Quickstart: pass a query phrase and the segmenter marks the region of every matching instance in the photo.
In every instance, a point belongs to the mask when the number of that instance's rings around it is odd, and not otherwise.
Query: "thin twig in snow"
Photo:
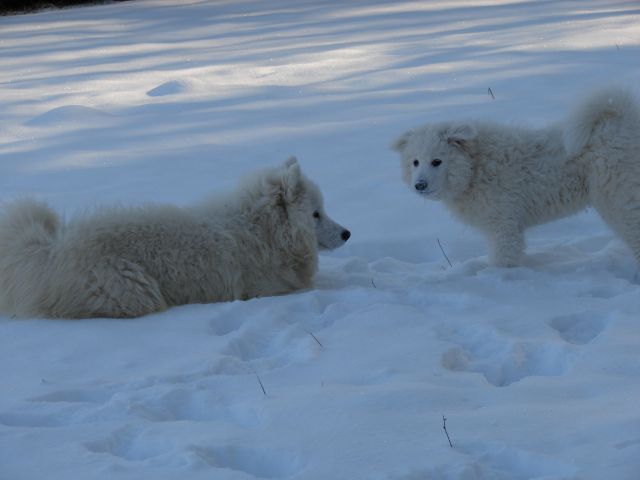
[[[453,446],[447,430],[446,425],[446,418],[443,414],[443,428],[444,430],[449,443],[450,447],[453,448]]]
[[[453,266],[450,260],[444,250],[439,239],[440,238],[437,238],[437,242],[445,258],[450,266],[450,267],[454,267]]]
[[[318,343],[318,344],[321,348],[325,348],[324,347],[323,345],[313,333],[309,331],[306,332]]]
[[[266,391],[260,378],[258,374],[256,374],[256,377],[263,392],[264,396],[267,396]]]
[[[491,97],[494,101],[495,99],[495,97],[493,93],[491,88],[489,86],[488,91],[488,93]]]

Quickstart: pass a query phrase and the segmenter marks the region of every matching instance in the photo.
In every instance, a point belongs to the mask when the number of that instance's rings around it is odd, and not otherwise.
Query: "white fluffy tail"
[[[640,110],[632,93],[624,88],[610,87],[595,92],[576,108],[571,115],[563,133],[564,146],[569,155],[575,155],[581,153],[591,142],[598,127],[602,127],[602,133],[606,136],[615,136],[620,133],[626,134],[631,132],[624,132],[620,131],[631,128],[637,130],[640,125]],[[606,142],[608,138],[596,135]]]
[[[38,298],[46,287],[48,272],[49,255],[59,227],[59,218],[46,204],[30,199],[25,199],[3,206],[0,216],[0,307],[4,313],[27,315],[32,313],[32,307],[38,302]]]

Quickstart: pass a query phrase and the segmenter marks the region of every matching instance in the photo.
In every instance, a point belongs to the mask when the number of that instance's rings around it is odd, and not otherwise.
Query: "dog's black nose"
[[[427,189],[428,185],[429,184],[425,181],[419,181],[414,185],[416,190],[421,191],[423,191]]]
[[[351,235],[350,231],[346,230],[342,230],[344,231],[341,234],[341,236],[342,240],[346,242],[350,237]]]

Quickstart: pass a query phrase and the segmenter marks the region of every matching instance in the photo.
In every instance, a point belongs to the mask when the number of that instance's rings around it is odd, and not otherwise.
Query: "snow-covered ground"
[[[160,202],[187,204],[215,191],[230,189],[245,172],[298,155],[306,173],[323,187],[329,214],[352,230],[353,237],[343,249],[322,256],[315,289],[282,297],[182,307],[139,319],[73,321],[0,317],[0,480],[80,479],[521,480],[527,479],[634,480],[640,478],[640,284],[633,255],[591,211],[531,230],[526,265],[511,270],[488,267],[484,239],[446,214],[441,204],[423,202],[401,184],[398,160],[388,146],[405,128],[440,118],[478,117],[538,127],[561,118],[576,98],[592,87],[612,82],[634,87],[640,79],[640,9],[637,1],[508,1],[504,0],[418,1],[149,0],[0,18],[0,201],[30,194],[45,199],[67,216],[98,204]],[[443,415],[453,444],[451,449],[443,429]]]

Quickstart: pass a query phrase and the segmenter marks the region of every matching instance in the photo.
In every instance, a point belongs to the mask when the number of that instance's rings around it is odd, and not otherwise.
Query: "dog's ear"
[[[285,169],[288,168],[293,165],[298,163],[297,159],[295,156],[291,156],[284,162],[283,166]]]
[[[295,157],[291,157],[284,162],[277,175],[272,178],[272,182],[273,188],[272,192],[278,205],[285,206],[292,203],[296,198],[300,192],[302,184],[302,176],[301,169]]]
[[[391,145],[391,149],[397,152],[402,152],[406,146],[414,131],[410,130],[409,130],[396,139]]]
[[[290,192],[299,188],[302,176],[301,169],[295,157],[290,157],[285,163],[284,173],[282,179],[283,186],[286,191]]]
[[[448,144],[464,148],[468,142],[474,139],[477,135],[477,131],[472,125],[468,124],[455,124],[450,126],[445,133],[445,137]]]

